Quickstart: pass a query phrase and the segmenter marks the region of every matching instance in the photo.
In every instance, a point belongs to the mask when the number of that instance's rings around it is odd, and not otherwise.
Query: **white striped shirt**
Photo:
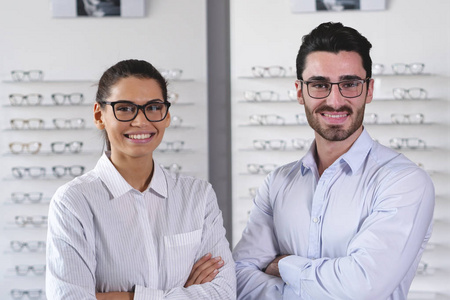
[[[162,168],[155,162],[153,177],[148,189],[142,193],[129,185],[115,168],[104,153],[93,170],[75,179],[59,188],[53,197],[50,205],[48,224],[46,292],[48,299],[62,299],[66,300],[95,299],[95,292],[135,292],[134,299],[235,299],[235,269],[223,226],[222,216],[217,204],[216,196],[210,184],[205,181],[188,176],[172,174]],[[183,287],[195,262],[208,252],[214,256],[221,256],[225,264],[212,282],[188,287]]]

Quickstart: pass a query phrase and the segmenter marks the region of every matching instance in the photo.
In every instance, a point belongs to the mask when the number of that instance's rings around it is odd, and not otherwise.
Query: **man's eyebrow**
[[[329,81],[329,77],[319,76],[312,76],[308,78],[309,79],[305,81]]]
[[[356,75],[343,75],[339,77],[340,81],[351,80],[362,80],[362,78]]]

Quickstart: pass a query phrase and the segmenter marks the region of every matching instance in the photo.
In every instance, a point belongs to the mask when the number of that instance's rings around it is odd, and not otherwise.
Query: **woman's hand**
[[[192,285],[197,284],[201,284],[212,281],[218,273],[218,269],[224,265],[224,261],[219,257],[212,258],[212,255],[209,253],[203,257],[195,263],[192,269],[187,281],[184,286],[186,288]]]
[[[133,300],[134,298],[134,293],[122,292],[110,292],[106,293],[96,293],[96,296],[97,300]]]

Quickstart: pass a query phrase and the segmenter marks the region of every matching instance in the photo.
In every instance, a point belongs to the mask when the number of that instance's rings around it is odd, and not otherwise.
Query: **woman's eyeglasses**
[[[113,109],[114,115],[117,120],[121,122],[128,122],[134,120],[137,116],[139,110],[142,110],[146,118],[150,122],[159,122],[165,119],[167,115],[170,106],[170,102],[156,99],[150,101],[143,105],[139,105],[127,100],[121,100],[113,102],[104,101],[100,103],[104,104],[111,105]]]

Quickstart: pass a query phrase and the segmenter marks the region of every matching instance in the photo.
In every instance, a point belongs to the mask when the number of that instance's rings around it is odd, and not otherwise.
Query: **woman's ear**
[[[94,118],[94,123],[96,127],[100,130],[106,129],[103,121],[103,112],[99,103],[96,102],[94,105],[94,110],[93,114]]]
[[[170,112],[167,112],[167,115],[164,121],[166,121],[165,128],[169,127],[171,122],[171,119]]]

